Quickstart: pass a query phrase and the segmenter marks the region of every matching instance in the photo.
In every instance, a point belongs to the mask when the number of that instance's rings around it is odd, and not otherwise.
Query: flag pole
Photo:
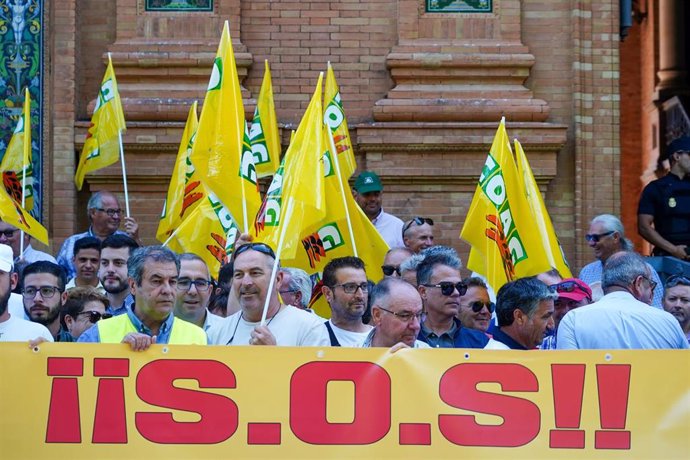
[[[268,288],[265,303],[262,314],[260,325],[261,326],[265,325],[267,314],[272,292],[275,284],[276,275],[276,271],[278,268],[280,257],[289,221],[294,208],[294,198],[290,197],[288,200],[287,207],[285,214],[285,218],[283,222],[280,222],[281,228],[281,232],[279,236],[278,246],[275,253],[276,256],[274,262],[272,270],[272,274]]]
[[[118,129],[118,134],[119,146],[123,179],[123,186],[125,201],[126,217],[130,218],[130,212],[128,192],[127,183],[127,179],[125,163],[123,147],[122,136],[122,131]]]
[[[336,172],[346,217],[347,226],[350,234],[352,247],[354,252],[353,256],[358,257],[357,245],[356,245],[354,233],[352,228],[351,219],[347,202],[339,165],[339,161],[337,157],[337,152],[333,137],[333,134],[330,128],[326,125],[329,135],[328,137],[332,154],[332,158]]]
[[[26,208],[26,186],[27,182],[26,171],[27,165],[24,153],[22,156],[22,199],[21,206],[24,211]],[[23,108],[22,118],[24,118],[24,133],[30,132],[30,116],[28,121],[25,116],[26,108]],[[23,228],[20,232],[20,251],[19,258],[23,258],[24,246],[24,231]],[[25,104],[27,103],[28,93],[28,86],[25,89]],[[28,147],[29,151],[29,155],[31,155],[31,140],[29,137],[29,143]],[[23,144],[23,153],[26,152],[27,146]],[[28,123],[29,124],[28,131],[26,125]],[[26,139],[24,139],[24,144],[26,144]]]

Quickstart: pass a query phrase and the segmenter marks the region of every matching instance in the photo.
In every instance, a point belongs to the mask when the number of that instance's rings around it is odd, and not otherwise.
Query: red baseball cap
[[[558,294],[559,298],[563,298],[579,302],[586,298],[591,302],[592,300],[592,292],[590,287],[583,281],[577,278],[568,278],[555,285],[557,294]]]

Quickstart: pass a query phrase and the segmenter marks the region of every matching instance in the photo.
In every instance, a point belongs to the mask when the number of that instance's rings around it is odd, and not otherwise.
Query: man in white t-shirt
[[[232,289],[240,304],[240,311],[224,319],[207,331],[210,345],[268,345],[291,346],[330,346],[328,335],[321,318],[297,308],[281,304],[278,295],[278,290],[282,280],[282,273],[278,268],[275,275],[273,269],[275,254],[268,245],[261,243],[249,243],[238,246],[233,255],[233,274]],[[264,306],[267,296],[269,301],[265,324],[260,325]],[[275,277],[275,283],[270,293],[268,289],[272,277]]]
[[[17,273],[12,273],[13,265],[13,251],[11,247],[4,244],[0,244],[0,342],[21,341],[27,341],[42,338],[48,341],[53,341],[52,335],[46,327],[40,324],[29,321],[17,316],[12,316],[8,310],[8,301],[12,290],[17,285]]]
[[[333,259],[324,267],[322,279],[323,283],[322,292],[331,308],[331,318],[324,323],[329,335],[331,346],[360,347],[373,327],[363,324],[362,319],[367,307],[368,288],[367,277],[362,260],[356,257],[342,257]]]

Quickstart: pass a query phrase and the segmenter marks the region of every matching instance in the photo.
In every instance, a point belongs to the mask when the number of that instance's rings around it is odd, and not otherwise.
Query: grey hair
[[[615,286],[625,287],[633,283],[638,276],[649,276],[649,270],[645,261],[640,255],[634,252],[618,252],[609,257],[604,265],[602,279],[602,289],[606,292],[610,287]]]
[[[632,241],[625,237],[625,231],[622,223],[618,217],[610,214],[603,214],[597,216],[592,219],[591,224],[598,223],[602,225],[606,231],[612,231],[617,232],[620,236],[621,246],[621,250],[626,251],[632,251],[634,247]]]
[[[409,258],[400,265],[399,269],[401,275],[408,271],[416,271],[420,263],[424,260],[424,256],[421,254],[415,254]]]
[[[460,261],[460,258],[457,252],[454,248],[447,246],[440,245],[436,245],[425,249],[420,252],[424,257],[440,254],[445,255],[456,258]]]
[[[180,262],[178,256],[168,248],[163,246],[144,246],[133,251],[127,262],[128,272],[128,276],[134,280],[139,287],[142,284],[144,267],[147,261],[160,262],[165,262],[174,263],[179,274],[180,266]]]
[[[535,277],[527,277],[518,279],[503,285],[498,291],[496,301],[496,313],[499,327],[510,326],[514,320],[514,311],[519,309],[530,318],[534,315],[540,303],[545,300],[555,300],[559,297],[555,292],[551,291],[548,286]]]
[[[458,257],[451,255],[447,250],[430,255],[426,255],[417,268],[417,282],[419,286],[429,283],[434,269],[438,266],[446,266],[456,270],[459,272],[462,267],[462,263]]]
[[[308,307],[311,298],[313,286],[312,280],[304,270],[291,267],[285,267],[281,269],[281,271],[290,275],[290,284],[287,286],[289,290],[297,290],[301,292],[301,305],[304,309]]]

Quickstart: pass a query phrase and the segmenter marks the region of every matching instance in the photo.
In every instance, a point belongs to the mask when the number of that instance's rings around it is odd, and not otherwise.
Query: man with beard
[[[666,282],[663,303],[664,309],[669,313],[675,317],[678,321],[689,342],[690,342],[690,280],[682,275],[676,275],[668,278]]]
[[[332,346],[360,347],[373,327],[362,323],[362,317],[366,311],[368,290],[367,277],[362,260],[356,257],[342,257],[333,259],[324,267],[322,292],[331,309],[331,318],[324,323],[328,331]]]
[[[179,318],[194,324],[206,331],[211,327],[221,321],[222,318],[209,312],[207,308],[210,300],[213,285],[208,267],[202,258],[193,253],[184,253],[179,256],[180,262],[180,270],[177,285],[177,297],[175,302],[174,315]]]
[[[38,261],[26,266],[22,273],[21,291],[25,311],[30,320],[47,327],[55,341],[73,342],[73,338],[69,332],[61,326],[60,317],[60,310],[67,297],[65,289],[66,277],[64,270],[59,265],[46,261]]]
[[[231,294],[235,296],[240,305],[240,310],[224,319],[218,326],[212,327],[209,331],[209,343],[216,345],[241,345],[316,346],[329,346],[330,342],[322,320],[317,316],[292,306],[281,304],[279,297],[279,290],[282,283],[283,274],[278,268],[277,273],[272,272],[276,254],[271,247],[263,243],[248,243],[237,246],[233,254],[233,282]],[[261,324],[264,307],[267,297],[269,301],[265,323]],[[268,290],[272,277],[275,281],[272,290]]]
[[[33,340],[38,338],[42,338],[46,341],[53,341],[53,337],[46,327],[40,324],[25,320],[15,315],[11,315],[8,309],[8,301],[12,290],[17,284],[17,274],[12,272],[13,266],[13,251],[11,247],[4,244],[0,244],[0,342],[21,341]]]
[[[98,276],[98,270],[100,262],[101,241],[94,237],[86,237],[77,241],[74,246],[74,252],[73,263],[76,269],[76,276],[67,282],[66,289],[68,290],[75,287],[91,287],[103,292]]]
[[[177,255],[164,246],[146,246],[134,251],[128,261],[128,280],[130,289],[135,299],[134,308],[127,308],[126,314],[99,321],[79,337],[78,342],[115,343],[128,343],[133,351],[144,351],[154,344],[180,344],[203,345],[208,344],[205,332],[195,325],[175,317],[173,313],[180,264]]]
[[[130,293],[128,280],[127,265],[129,259],[132,252],[139,247],[135,240],[125,235],[115,234],[106,238],[101,245],[100,264],[98,275],[100,281],[105,291],[109,302],[108,313],[114,316],[125,314],[128,308],[133,304],[134,300]]]

